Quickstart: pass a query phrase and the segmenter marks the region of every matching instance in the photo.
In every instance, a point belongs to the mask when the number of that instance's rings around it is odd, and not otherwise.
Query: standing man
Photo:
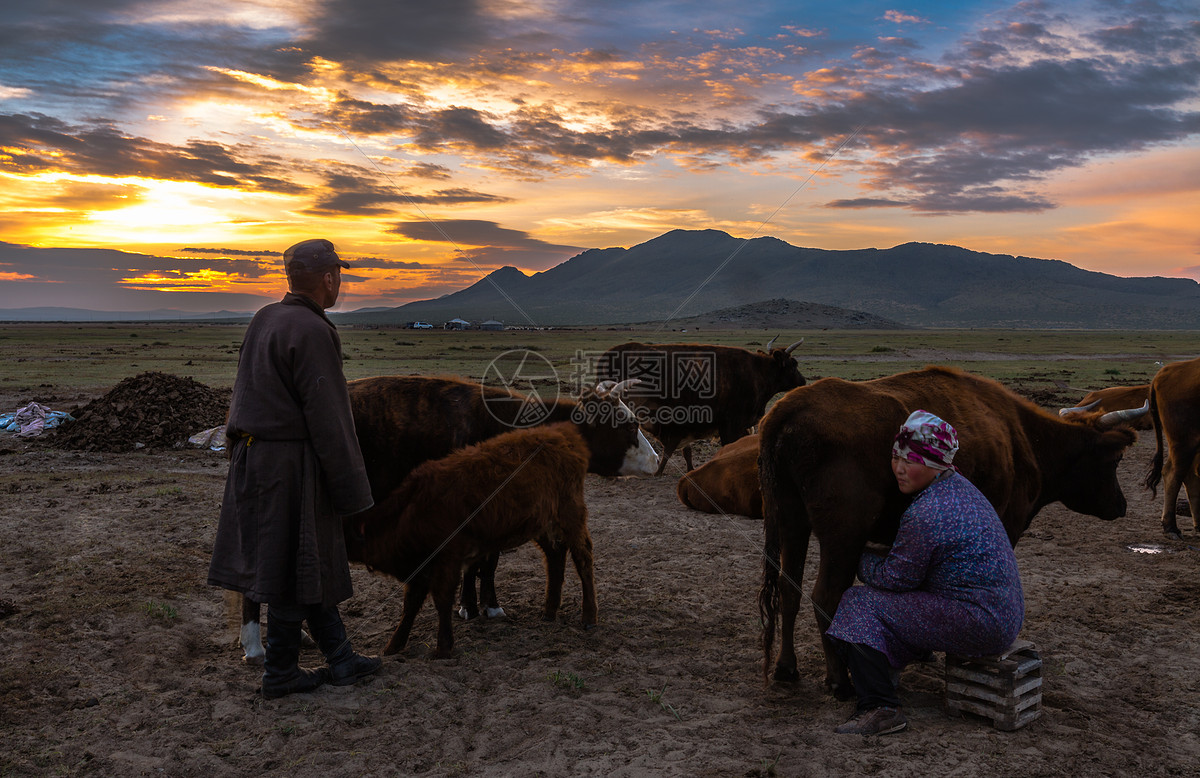
[[[342,348],[336,329],[324,312],[338,300],[342,268],[349,268],[328,240],[313,238],[287,248],[283,260],[290,290],[280,302],[264,306],[253,318],[243,340],[227,425],[230,464],[208,579],[209,584],[240,592],[253,601],[267,603],[268,627],[261,691],[266,699],[312,690],[327,682],[347,686],[380,669],[381,659],[353,653],[337,605],[353,594],[341,518],[368,509],[374,504],[355,430],[342,362]],[[329,666],[316,671],[298,667],[302,623],[305,619]]]

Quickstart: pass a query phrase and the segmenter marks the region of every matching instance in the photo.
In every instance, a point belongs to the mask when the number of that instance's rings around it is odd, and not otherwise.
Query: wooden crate
[[[967,657],[947,654],[945,665],[946,686],[945,701],[947,712],[954,714],[970,713],[990,719],[997,729],[1009,731],[1021,728],[1041,715],[1042,662],[1032,642],[1017,639],[1006,651],[994,656],[980,657]]]

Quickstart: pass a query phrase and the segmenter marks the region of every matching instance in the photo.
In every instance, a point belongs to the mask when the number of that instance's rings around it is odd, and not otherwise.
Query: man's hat
[[[284,252],[283,259],[284,266],[287,271],[298,270],[312,272],[319,271],[336,265],[346,269],[350,267],[348,263],[340,259],[331,242],[324,239],[309,239],[296,244],[290,247]]]

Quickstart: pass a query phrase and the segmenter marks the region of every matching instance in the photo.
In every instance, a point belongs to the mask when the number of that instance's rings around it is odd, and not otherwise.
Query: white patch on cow
[[[659,456],[643,433],[639,429],[637,445],[628,449],[621,467],[618,471],[620,475],[653,475],[657,470],[659,462]]]
[[[265,652],[261,637],[261,626],[259,622],[253,621],[242,625],[240,636],[240,642],[244,652],[243,661],[250,664],[262,664],[265,656]]]

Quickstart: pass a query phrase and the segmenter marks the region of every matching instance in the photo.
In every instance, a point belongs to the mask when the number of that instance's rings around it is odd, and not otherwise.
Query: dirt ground
[[[1034,642],[1044,661],[1043,716],[1020,731],[1000,732],[983,719],[948,717],[942,706],[942,662],[907,668],[901,688],[911,727],[901,734],[870,738],[832,734],[851,710],[822,691],[823,664],[814,623],[806,608],[797,630],[802,680],[796,685],[762,685],[756,600],[760,574],[761,526],[752,520],[695,513],[676,502],[675,479],[605,480],[589,475],[587,494],[595,551],[601,626],[586,633],[579,627],[579,584],[569,570],[558,622],[538,620],[543,576],[535,546],[503,556],[497,585],[507,618],[456,624],[455,655],[446,662],[427,658],[435,627],[431,605],[422,610],[406,655],[386,658],[379,676],[358,685],[265,701],[257,693],[260,670],[243,664],[225,598],[204,582],[226,468],[224,455],[200,449],[81,453],[0,434],[0,549],[0,635],[5,646],[0,666],[0,775],[82,775],[668,775],[1111,776],[1196,775],[1200,755],[1200,540],[1187,521],[1182,542],[1160,536],[1157,503],[1138,486],[1155,445],[1145,432],[1120,467],[1130,515],[1108,523],[1053,505],[1042,511],[1016,548],[1028,602],[1023,637]],[[355,568],[356,595],[342,609],[357,649],[378,653],[400,615],[399,583]],[[804,584],[809,590],[817,554],[814,546]],[[309,666],[320,662],[314,649],[301,658]],[[1134,552],[1145,543],[1160,553]]]

